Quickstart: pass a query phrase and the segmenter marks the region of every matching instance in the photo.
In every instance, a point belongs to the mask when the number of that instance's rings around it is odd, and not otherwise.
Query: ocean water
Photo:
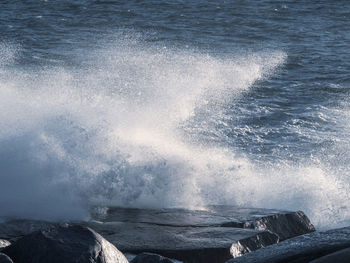
[[[348,225],[350,218],[350,106],[349,101],[350,79],[350,2],[346,0],[334,1],[255,1],[251,0],[185,1],[43,0],[18,1],[0,1],[0,217],[30,218],[51,220],[88,219],[90,206],[167,207],[205,208],[207,204],[226,204],[239,206],[303,210],[319,229]]]

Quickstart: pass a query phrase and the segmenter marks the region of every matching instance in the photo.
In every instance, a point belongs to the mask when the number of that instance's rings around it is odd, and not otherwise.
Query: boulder
[[[337,258],[341,255],[333,252],[341,253],[345,257],[349,251],[345,250],[341,252],[340,250],[350,247],[350,227],[348,227],[321,232],[316,232],[289,239],[277,244],[272,245],[234,259],[229,260],[227,263],[257,263],[255,262],[264,263],[280,263],[284,262],[303,263],[309,262],[313,260],[316,262],[324,257],[323,261],[330,257]],[[339,262],[337,260],[328,262]]]
[[[10,259],[12,258],[10,258],[6,255],[2,253],[0,253],[0,263],[12,263],[14,262]]]
[[[256,218],[245,223],[244,227],[252,228],[259,230],[268,230],[278,235],[280,241],[282,241],[303,234],[313,232],[316,230],[305,214],[301,211],[296,212],[286,212],[273,215],[265,216],[259,217],[261,218]]]
[[[91,229],[77,225],[73,226],[69,225],[62,225],[58,226],[54,226],[45,230],[36,231],[19,239],[9,246],[4,249],[3,252],[13,259],[17,263],[44,263],[48,262],[53,263],[59,263],[63,262],[68,263],[86,262],[95,263],[127,263],[128,261],[121,252],[101,236]]]
[[[149,253],[142,253],[138,255],[130,262],[133,263],[174,263],[173,261],[168,258],[162,256],[157,254]]]

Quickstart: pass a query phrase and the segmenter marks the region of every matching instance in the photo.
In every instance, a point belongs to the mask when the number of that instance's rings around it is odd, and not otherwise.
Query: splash
[[[317,213],[325,215],[324,209],[333,203],[328,194],[333,191],[340,192],[341,197],[347,196],[338,180],[328,176],[319,168],[305,167],[286,172],[288,167],[278,168],[274,165],[262,170],[249,160],[237,157],[233,150],[220,144],[206,143],[195,130],[198,120],[204,121],[208,118],[220,118],[222,109],[235,97],[250,89],[255,82],[268,77],[285,59],[286,55],[282,52],[251,53],[231,58],[219,58],[198,52],[147,46],[139,41],[121,40],[105,49],[91,52],[78,67],[61,67],[34,69],[8,69],[18,53],[15,48],[1,45],[0,116],[0,206],[0,216],[35,218],[52,220],[69,219],[87,219],[90,205],[113,205],[133,207],[204,207],[208,204],[224,204],[307,210],[313,218],[321,218]],[[323,200],[315,206],[314,200]],[[208,125],[206,129],[216,129]]]

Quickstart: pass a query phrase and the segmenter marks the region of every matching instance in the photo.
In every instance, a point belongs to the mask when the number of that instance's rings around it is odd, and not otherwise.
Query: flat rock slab
[[[144,223],[168,226],[190,226],[203,227],[210,226],[223,227],[246,228],[261,230],[268,230],[278,235],[280,241],[303,234],[315,231],[314,227],[304,213],[300,211],[296,212],[284,211],[269,209],[245,208],[230,206],[217,206],[209,206],[204,210],[170,209],[142,209],[120,208],[114,207],[103,209],[96,209],[93,215],[94,219],[104,222],[117,222]]]
[[[181,226],[221,226],[222,224],[231,223],[235,226],[242,227],[246,222],[261,218],[262,217],[271,216],[291,212],[267,209],[244,208],[229,206],[209,206],[205,209],[201,210],[176,209],[148,209],[126,208],[115,207],[103,208],[95,208],[93,215],[94,219],[105,222],[116,222],[149,223],[162,225]]]
[[[91,228],[101,234],[123,252],[137,254],[143,252],[149,252],[186,262],[224,262],[231,258],[237,257],[249,252],[278,242],[282,240],[314,231],[313,226],[303,212],[292,212],[267,209],[242,208],[230,206],[210,206],[203,210],[169,209],[152,209],[108,208],[95,208],[91,221],[77,223]],[[39,221],[15,220],[0,224],[0,237],[14,242],[19,237],[40,229],[44,229],[55,224]]]
[[[309,262],[313,260],[316,262],[329,262],[327,261],[317,261],[318,258],[320,260],[327,255],[331,256],[330,254],[350,247],[350,227],[345,228],[336,229],[323,232],[316,232],[299,236],[271,246],[252,252],[241,257],[229,260],[228,263],[280,263],[284,262],[303,263]],[[343,251],[343,253],[347,253],[350,251]],[[332,256],[337,257],[336,253]],[[331,262],[339,262],[337,261],[328,261]]]
[[[141,223],[130,223],[118,222],[96,223],[91,222],[85,224],[99,233],[123,252],[137,254],[143,252],[149,252],[159,254],[171,258],[186,262],[224,262],[231,258],[278,242],[278,236],[270,232],[248,229],[221,227],[189,227],[163,226]]]

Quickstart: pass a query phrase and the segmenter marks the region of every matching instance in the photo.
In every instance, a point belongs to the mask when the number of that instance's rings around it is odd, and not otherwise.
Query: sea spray
[[[0,183],[0,216],[33,218],[50,220],[71,219],[87,219],[89,206],[166,207],[204,208],[208,204],[223,204],[305,210],[320,226],[329,223],[333,202],[332,192],[337,191],[340,199],[349,200],[341,181],[317,167],[273,163],[263,167],[227,146],[227,139],[217,133],[217,124],[230,125],[225,120],[224,110],[231,101],[247,92],[256,82],[268,78],[286,60],[286,54],[278,51],[248,52],[239,56],[221,58],[200,52],[146,45],[141,41],[120,40],[104,49],[89,52],[78,66],[67,65],[59,67],[23,68],[14,69],[12,65],[20,52],[8,45],[1,45],[2,52],[0,90],[0,161],[1,172]],[[339,213],[340,219],[346,218],[345,213]]]
[[[211,103],[220,103],[246,89],[283,61],[284,54],[273,54],[272,62],[258,54],[234,60],[215,58],[205,54],[145,47],[140,43],[131,47],[123,43],[117,43],[113,48],[97,52],[87,60],[87,65],[76,68],[44,68],[37,70],[18,70],[2,68],[0,121],[2,129],[0,135],[2,168],[1,184],[2,216],[12,216],[51,219],[74,218],[86,215],[85,208],[93,204],[149,207],[154,206],[173,206],[190,207],[218,201],[227,197],[213,198],[219,194],[214,191],[203,188],[202,184],[219,176],[231,177],[226,170],[238,165],[232,153],[182,140],[181,126],[203,107]]]

